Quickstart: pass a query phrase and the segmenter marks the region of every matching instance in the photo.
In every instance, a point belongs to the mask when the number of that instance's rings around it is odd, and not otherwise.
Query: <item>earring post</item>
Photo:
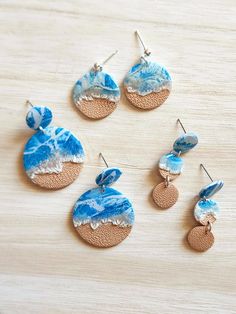
[[[135,33],[137,36],[142,45],[144,50],[144,54],[147,56],[149,56],[151,53],[146,46],[144,42],[141,37],[140,32],[139,34],[138,30],[136,30]]]
[[[100,151],[99,155],[103,160],[107,168],[109,168],[108,164],[105,159],[102,153]]]
[[[186,133],[187,133],[185,128],[184,127],[180,119],[178,117],[177,122],[178,123],[179,123],[182,128],[185,134]]]
[[[32,108],[33,106],[33,104],[28,100],[26,100],[26,104],[31,106]]]
[[[203,168],[207,175],[213,183],[213,180],[209,173],[203,164],[201,162],[200,167],[202,167]]]
[[[106,59],[101,63],[102,66],[106,64],[110,59],[118,53],[118,50],[117,50],[114,52]]]

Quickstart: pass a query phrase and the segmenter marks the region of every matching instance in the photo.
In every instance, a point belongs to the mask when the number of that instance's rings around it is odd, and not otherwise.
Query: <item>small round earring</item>
[[[52,112],[48,107],[38,106],[33,106],[28,100],[27,103],[31,106],[26,117],[26,122],[28,126],[36,131],[36,132],[28,141],[25,146],[23,156],[23,162],[26,173],[32,182],[44,188],[51,189],[60,189],[72,183],[78,176],[81,170],[85,155],[83,148],[79,140],[68,130],[61,127],[49,126],[52,120]]]
[[[206,173],[210,179],[211,183],[201,189],[198,195],[200,199],[197,203],[194,209],[194,216],[197,222],[201,223],[201,226],[193,227],[188,234],[187,239],[190,246],[193,249],[200,252],[204,252],[208,250],[214,243],[214,236],[211,231],[212,229],[212,225],[218,218],[219,213],[220,209],[217,202],[209,198],[220,190],[223,186],[224,182],[220,180],[216,181],[213,181],[212,177],[211,177],[203,164],[200,165]]]
[[[124,87],[126,96],[131,103],[138,108],[143,109],[149,110],[158,107],[165,102],[169,95],[171,90],[172,82],[170,75],[166,69],[162,66],[155,62],[149,61],[147,59],[151,53],[146,47],[141,37],[136,30],[136,34],[142,45],[144,49],[144,56],[141,56],[140,61],[133,66],[125,77],[124,82]]]
[[[118,85],[111,76],[103,71],[103,65],[107,63],[118,51],[116,51],[110,56],[100,65],[96,63],[94,64],[93,68],[80,79],[76,83],[73,89],[72,95],[74,103],[79,110],[87,117],[93,119],[100,119],[105,117],[109,115],[116,109],[118,101],[120,100],[120,90]]]
[[[173,145],[173,150],[169,153],[162,156],[159,161],[159,169],[160,175],[164,178],[164,182],[157,185],[154,189],[152,195],[154,201],[158,207],[163,209],[167,209],[173,206],[177,201],[179,194],[177,188],[170,182],[179,176],[183,170],[183,160],[180,155],[187,152],[196,146],[198,142],[198,138],[196,134],[192,132],[187,133],[180,119],[176,120],[181,126],[184,132],[184,134],[177,138]]]
[[[104,170],[97,176],[95,181],[98,186],[89,190],[80,196],[74,207],[73,214],[73,223],[77,231],[83,240],[96,247],[109,247],[117,245],[127,237],[130,232],[134,222],[134,211],[131,203],[121,192],[109,187],[112,184],[118,180],[122,173],[120,169],[115,167],[109,168],[107,163],[102,154],[100,152],[100,155],[108,168]]]

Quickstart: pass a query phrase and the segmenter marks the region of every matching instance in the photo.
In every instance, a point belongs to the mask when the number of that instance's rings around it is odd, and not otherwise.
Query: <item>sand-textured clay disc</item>
[[[80,196],[74,207],[73,216],[73,223],[78,233],[85,241],[94,246],[99,247],[111,247],[116,245],[123,241],[127,237],[130,232],[134,222],[134,213],[132,205],[128,199],[123,194],[116,190],[105,186],[89,190]],[[115,181],[121,174],[115,171],[117,170],[112,171],[113,168],[108,168],[107,171],[103,172],[104,176],[101,175],[96,178],[100,184],[104,178],[104,184],[111,183],[113,173]]]
[[[177,189],[171,182],[167,187],[164,181],[155,187],[153,191],[153,199],[157,206],[163,209],[167,209],[173,206],[176,202],[179,194]]]
[[[187,239],[190,246],[195,250],[201,252],[207,251],[213,245],[214,241],[214,236],[211,231],[207,230],[205,226],[198,226],[194,228],[188,233]]]
[[[51,127],[49,126],[44,129],[37,131],[28,141],[25,146],[23,157],[24,166],[26,173],[32,182],[44,188],[51,189],[60,189],[72,183],[76,179],[80,172],[85,157],[83,148],[80,142],[69,130],[58,127]]]
[[[120,90],[118,85],[110,75],[100,70],[93,69],[87,73],[80,79],[76,83],[73,89],[72,97],[74,102],[77,107],[83,114],[89,118],[94,119],[100,119],[104,118],[113,112],[116,108],[118,102],[120,98]]]

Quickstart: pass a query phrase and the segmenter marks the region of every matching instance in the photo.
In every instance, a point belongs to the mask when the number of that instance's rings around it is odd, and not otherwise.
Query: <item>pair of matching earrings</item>
[[[172,207],[178,199],[179,193],[176,187],[171,182],[179,176],[183,170],[183,160],[180,155],[187,152],[195,147],[198,143],[198,136],[192,132],[187,132],[179,118],[177,121],[181,126],[184,132],[184,134],[177,138],[173,145],[173,150],[169,153],[162,156],[159,161],[159,169],[160,175],[164,178],[164,182],[157,185],[153,190],[152,194],[154,202],[159,208],[166,209]],[[206,186],[202,188],[198,195],[200,199],[197,203],[194,209],[194,216],[197,222],[198,222],[202,225],[195,227],[187,234],[187,239],[190,247],[199,252],[203,252],[209,249],[214,244],[214,236],[211,231],[213,223],[217,220],[220,210],[217,202],[209,198],[222,188],[224,183],[220,180],[214,182],[206,169],[202,163],[201,166],[207,174],[212,182]]]
[[[170,93],[172,84],[170,75],[164,67],[155,62],[149,61],[147,60],[151,53],[146,47],[137,30],[136,33],[144,49],[144,55],[140,57],[140,61],[133,66],[125,77],[124,80],[124,92],[129,101],[135,106],[141,109],[153,109],[161,105],[168,97]],[[95,64],[92,69],[76,82],[72,94],[73,100],[78,109],[86,116],[92,119],[100,119],[106,117],[114,111],[120,98],[120,88],[113,78],[108,74],[103,71],[103,66],[119,51],[116,51],[100,65],[96,63]]]

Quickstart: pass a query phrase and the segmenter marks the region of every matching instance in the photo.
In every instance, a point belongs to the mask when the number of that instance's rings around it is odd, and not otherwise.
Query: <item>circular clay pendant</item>
[[[178,191],[175,186],[171,183],[167,184],[169,185],[167,187],[165,182],[162,182],[155,187],[152,194],[153,195],[153,199],[157,206],[163,209],[167,209],[171,207],[175,204],[177,200],[179,195]]]
[[[23,162],[26,173],[32,182],[44,188],[51,189],[60,189],[72,183],[76,179],[80,172],[84,158],[84,152],[80,142],[69,130],[59,127],[51,127],[49,126],[41,130],[38,130],[28,141],[25,146],[23,156]]]
[[[103,248],[115,246],[124,240],[130,232],[134,222],[134,212],[130,202],[123,194],[116,190],[108,187],[100,187],[89,190],[81,195],[74,207],[73,216],[73,222],[76,229],[80,236],[88,243],[96,247],[103,247]],[[108,180],[117,175],[117,176],[121,175],[114,170],[107,175]],[[100,176],[99,181],[104,180]]]
[[[165,102],[169,95],[171,90],[171,84],[172,86],[171,78],[167,70],[156,62],[147,61],[142,58],[141,61],[133,66],[125,77],[124,82],[125,94],[129,101],[135,106],[141,109],[149,110],[158,107]]]
[[[213,245],[214,241],[214,236],[211,231],[207,230],[206,227],[207,226],[198,226],[194,228],[188,233],[187,239],[189,244],[191,248],[197,251],[202,252],[207,251]]]
[[[118,102],[120,98],[120,90],[118,85],[113,79],[110,75],[102,71],[91,70],[91,71],[85,74],[81,79],[77,81],[73,89],[73,100],[78,109],[86,116],[92,119],[100,119],[105,117],[111,114],[116,108]]]

